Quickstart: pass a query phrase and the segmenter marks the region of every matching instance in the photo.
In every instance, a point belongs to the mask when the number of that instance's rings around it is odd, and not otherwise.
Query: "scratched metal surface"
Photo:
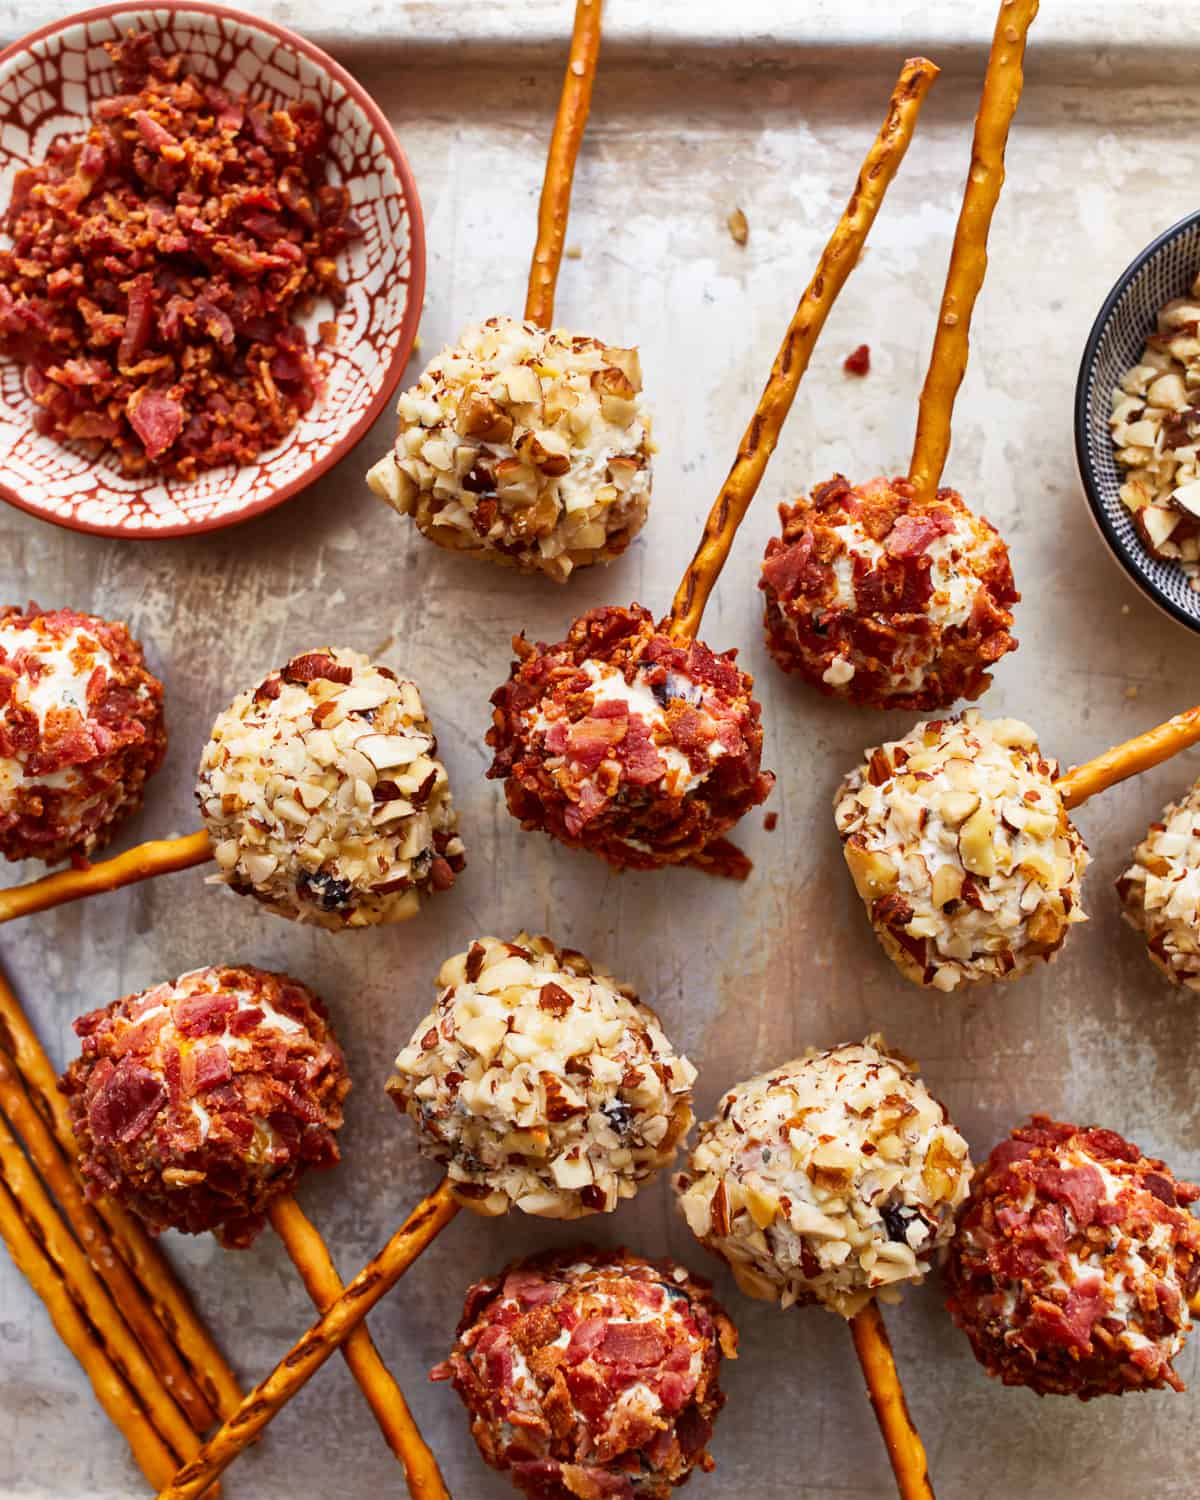
[[[321,485],[266,519],[196,540],[130,544],[75,536],[6,509],[0,516],[0,596],[69,604],[129,619],[168,684],[172,752],[125,843],[192,828],[191,770],[215,711],[293,651],[333,641],[380,653],[422,683],[461,807],[471,864],[460,884],[411,925],[339,938],[286,924],[187,873],[28,921],[0,934],[4,960],[56,1063],[67,1061],[74,1014],[194,965],[242,959],[294,971],[329,1000],[355,1076],[339,1167],[300,1194],[350,1274],[436,1177],[381,1090],[391,1058],[427,1005],[437,964],[482,931],[545,930],[613,967],[652,1003],[701,1069],[698,1105],[706,1112],[728,1084],[812,1044],[833,1044],[878,1028],[917,1057],[980,1155],[1032,1108],[1102,1121],[1166,1156],[1180,1174],[1200,1174],[1190,1059],[1196,1002],[1162,985],[1117,915],[1111,882],[1149,817],[1200,768],[1197,756],[1116,790],[1079,817],[1095,858],[1087,883],[1091,916],[1054,967],[1016,985],[945,999],[911,990],[879,953],[843,870],[828,806],[838,777],[864,747],[908,722],[831,705],[777,676],[761,648],[755,574],[778,500],[838,469],[857,476],[903,467],[960,187],[982,57],[976,48],[943,77],[860,267],[841,299],[704,626],[711,645],[740,645],[761,686],[778,829],[766,833],[759,813],[741,831],[757,869],[741,889],[688,873],[616,876],[588,858],[518,832],[484,772],[488,694],[505,674],[514,629],[555,639],[572,614],[607,600],[665,606],[737,441],[792,306],[843,203],[892,81],[875,61],[745,68],[716,54],[682,69],[620,56],[600,79],[578,179],[558,311],[565,325],[640,345],[661,448],[651,524],[624,561],[561,589],[473,566],[431,548],[366,493],[360,474],[389,440],[388,420]],[[1023,592],[1020,653],[1003,664],[986,708],[1029,718],[1064,763],[1083,758],[1195,699],[1199,643],[1153,611],[1112,566],[1086,518],[1071,454],[1070,405],[1078,349],[1109,282],[1145,240],[1195,205],[1176,153],[1200,114],[1193,93],[1057,67],[1052,52],[1036,63],[1017,125],[948,476],[1003,529]],[[888,1318],[942,1497],[1132,1495],[1149,1471],[1163,1500],[1191,1496],[1200,1452],[1191,1393],[1082,1405],[1008,1391],[984,1379],[929,1283]],[[469,316],[519,308],[557,63],[405,65],[356,51],[355,66],[397,123],[423,191],[431,253],[424,353],[452,337]],[[714,1445],[719,1470],[695,1494],[883,1500],[893,1489],[843,1326],[830,1315],[751,1305],[718,1275],[743,1338]],[[459,1497],[510,1493],[478,1460],[455,1396],[423,1375],[448,1346],[465,1286],[518,1253],[584,1235],[705,1266],[659,1182],[609,1220],[576,1228],[520,1219],[457,1221],[371,1321]],[[31,1292],[0,1255],[0,1495],[133,1496],[144,1486]],[[398,1493],[398,1474],[341,1363],[334,1360],[229,1475],[230,1496]],[[167,1245],[244,1378],[262,1375],[310,1320],[304,1294],[271,1237],[240,1256],[172,1236]],[[844,377],[840,360],[863,340],[873,348],[869,378]],[[749,217],[749,244],[733,245],[724,221],[735,204]],[[1196,1340],[1180,1362],[1185,1380],[1200,1385]]]

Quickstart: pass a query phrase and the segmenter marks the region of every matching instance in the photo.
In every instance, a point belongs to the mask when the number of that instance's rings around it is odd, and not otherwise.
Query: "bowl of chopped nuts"
[[[1082,482],[1094,518],[1113,555],[1146,595],[1173,618],[1200,631],[1200,212],[1195,212],[1161,234],[1137,256],[1118,279],[1101,308],[1087,340],[1077,380],[1075,406],[1076,453]]]
[[[413,347],[424,291],[423,215],[410,167],[385,115],[345,68],[294,33],[225,6],[169,0],[151,7],[112,3],[50,24],[0,53],[0,497],[51,522],[104,535],[165,537],[207,530],[247,519],[294,495],[347,454],[388,403]]]

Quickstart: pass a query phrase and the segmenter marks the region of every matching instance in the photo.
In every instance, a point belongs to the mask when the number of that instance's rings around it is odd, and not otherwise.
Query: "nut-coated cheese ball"
[[[692,1122],[691,1089],[696,1070],[675,1051],[654,1014],[635,994],[574,951],[557,949],[549,940],[521,934],[511,943],[484,937],[444,964],[437,978],[439,997],[398,1057],[387,1087],[398,1107],[416,1122],[425,1153],[444,1164],[455,1196],[478,1213],[494,1216],[514,1206],[532,1214],[562,1219],[611,1210],[672,1161]]]
[[[1132,863],[1116,883],[1126,920],[1145,937],[1150,958],[1172,982],[1200,991],[1200,783],[1195,784],[1179,801],[1169,804],[1134,851]]]
[[[910,981],[948,992],[962,984],[1019,977],[1058,951],[1071,925],[1085,919],[1079,894],[1088,853],[1055,788],[1056,763],[1042,756],[1032,729],[1015,719],[990,720],[971,709],[959,717],[918,724],[902,739],[875,748],[843,782],[835,799],[835,819],[846,862],[884,950]]]
[[[216,879],[282,916],[336,930],[396,922],[416,915],[423,897],[450,887],[466,862],[445,769],[416,684],[355,651],[329,648],[296,656],[251,692],[243,692],[217,719],[201,757],[196,795],[218,867]]]
[[[650,425],[641,394],[641,373],[637,350],[607,347],[596,340],[500,316],[467,330],[458,344],[443,350],[399,401],[400,429],[395,448],[370,470],[367,482],[401,515],[411,515],[424,536],[446,548],[563,582],[577,567],[617,557],[645,522],[651,487]]]
[[[906,1058],[889,1051],[882,1038],[873,1034],[862,1043],[815,1051],[735,1086],[723,1096],[716,1116],[701,1126],[698,1143],[675,1183],[680,1208],[697,1239],[729,1264],[741,1289],[751,1296],[788,1305],[819,1303],[849,1319],[874,1296],[894,1301],[903,1283],[921,1283],[934,1258],[952,1236],[954,1213],[966,1197],[972,1170],[967,1145]]]

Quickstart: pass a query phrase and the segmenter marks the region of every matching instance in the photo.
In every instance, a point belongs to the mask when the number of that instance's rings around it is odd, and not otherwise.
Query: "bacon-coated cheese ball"
[[[761,770],[762,730],[752,677],[737,667],[733,650],[717,656],[700,642],[678,643],[657,627],[647,609],[635,605],[595,609],[577,620],[561,643],[533,645],[517,636],[510,678],[493,696],[493,722],[487,738],[495,753],[488,777],[503,780],[509,810],[528,830],[542,830],[572,847],[589,849],[617,867],[650,869],[683,862],[744,878],[750,864],[723,836],[736,822],[769,794],[775,777]]]
[[[1132,863],[1116,883],[1126,920],[1145,937],[1150,958],[1172,982],[1200,991],[1200,783],[1194,784],[1178,802],[1169,804],[1134,851]]]
[[[521,934],[511,943],[485,937],[445,963],[436,978],[440,996],[397,1058],[387,1087],[395,1102],[418,1125],[424,1152],[445,1165],[454,1196],[480,1214],[497,1215],[514,1206],[528,1213],[559,1219],[610,1211],[673,1160],[692,1123],[693,1066],[668,1041],[655,1014],[629,989],[575,951],[556,948],[548,939]]]
[[[650,423],[641,395],[641,367],[636,349],[610,348],[595,340],[499,316],[467,330],[458,344],[443,350],[399,401],[400,428],[396,447],[367,474],[372,489],[403,515],[411,515],[422,533],[440,546],[562,582],[579,566],[610,560],[624,551],[645,522],[651,488]]]
[[[61,1080],[80,1150],[80,1168],[92,1196],[112,1195],[128,1205],[154,1233],[171,1227],[193,1234],[212,1230],[227,1248],[248,1246],[262,1227],[269,1201],[291,1190],[306,1168],[331,1166],[340,1159],[335,1134],[342,1124],[342,1102],[350,1087],[343,1055],[330,1029],[323,1005],[304,985],[288,976],[248,967],[208,967],[127,996],[80,1018],[74,1025],[83,1049]]]
[[[484,1459],[533,1500],[663,1500],[695,1471],[715,1467],[706,1445],[724,1398],[718,1382],[721,1358],[736,1358],[736,1331],[705,1283],[672,1261],[649,1262],[628,1252],[580,1249],[533,1256],[470,1288],[452,1354],[432,1372],[434,1380],[451,1380],[470,1414],[472,1433]]]
[[[1059,1123],[1041,1115],[996,1147],[978,1173],[951,1247],[946,1269],[949,1310],[987,1372],[1009,1385],[1023,1385],[1041,1394],[1075,1395],[1082,1398],[1183,1385],[1172,1363],[1182,1350],[1191,1322],[1189,1303],[1200,1284],[1200,1224],[1187,1209],[1200,1195],[1200,1187],[1176,1180],[1162,1161],[1144,1157],[1138,1148],[1110,1130]]]
[[[52,863],[70,856],[88,856],[109,841],[121,821],[141,806],[146,780],[160,767],[166,748],[162,684],[146,670],[142,649],[124,624],[67,609],[44,612],[31,604],[24,612],[13,605],[0,612],[0,850],[8,860],[36,858]]]
[[[1068,817],[1054,782],[1058,765],[1042,755],[1030,726],[1013,719],[990,720],[971,709],[959,717],[917,724],[903,739],[874,748],[840,786],[835,799],[835,819],[847,865],[883,948],[904,975],[914,983],[948,992],[963,984],[1019,977],[1058,951],[1071,925],[1086,919],[1081,904],[1081,881],[1088,859],[1084,841]]]
[[[850,1319],[874,1296],[895,1301],[904,1283],[919,1284],[954,1230],[954,1213],[966,1197],[972,1170],[967,1144],[906,1058],[890,1051],[880,1035],[805,1056],[732,1087],[722,1098],[717,1115],[703,1125],[687,1166],[674,1180],[680,1208],[697,1239],[729,1264],[739,1287],[749,1296],[789,1305],[818,1303]]]
[[[990,683],[989,669],[1018,644],[1010,633],[1012,604],[1018,601],[1006,545],[989,523],[972,513],[955,490],[941,489],[932,505],[918,507],[909,481],[878,479],[854,488],[840,474],[792,506],[781,506],[782,535],[769,540],[762,571],[767,645],[782,670],[797,673],[819,690],[864,705],[922,711],[946,708],[960,698],[977,699]]]
[[[240,894],[250,894],[278,915],[336,930],[402,921],[417,914],[423,897],[450,888],[466,861],[445,768],[437,754],[436,738],[415,684],[354,650],[328,648],[296,656],[252,691],[241,693],[216,721],[201,758],[196,796],[213,845],[219,880]]]

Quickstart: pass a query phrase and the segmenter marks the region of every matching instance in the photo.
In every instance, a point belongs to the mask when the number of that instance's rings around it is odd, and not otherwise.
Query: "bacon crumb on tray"
[[[433,1380],[451,1380],[471,1416],[471,1431],[484,1460],[533,1500],[663,1500],[696,1470],[711,1471],[715,1464],[706,1447],[725,1397],[718,1386],[721,1358],[736,1358],[737,1334],[706,1283],[670,1260],[652,1263],[628,1252],[581,1248],[545,1253],[520,1262],[469,1288],[454,1350],[432,1373]]]
[[[328,133],[315,105],[300,99],[280,111],[187,73],[183,56],[162,57],[144,31],[109,46],[122,92],[96,102],[86,136],[55,139],[41,164],[18,173],[2,225],[13,245],[0,251],[0,352],[23,362],[39,431],[62,441],[85,441],[115,455],[125,472],[185,478],[224,463],[245,464],[284,439],[321,393],[324,365],[297,320],[322,297],[338,306],[345,295],[335,258],[359,231],[349,212],[348,190],[328,180]]]

